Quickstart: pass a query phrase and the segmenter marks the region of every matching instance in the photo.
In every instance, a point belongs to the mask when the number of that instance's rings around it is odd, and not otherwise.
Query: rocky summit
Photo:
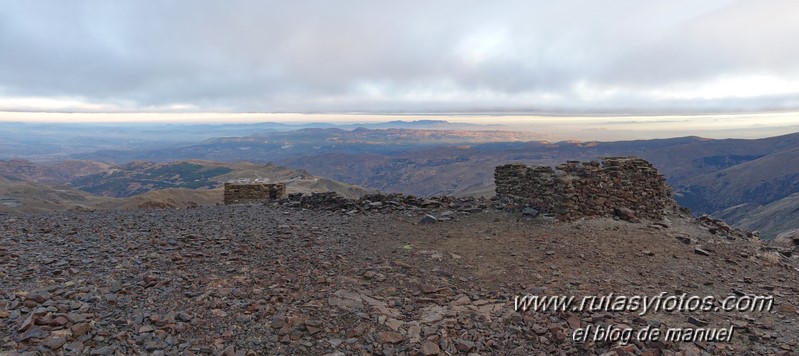
[[[496,200],[443,198],[423,199],[381,194],[350,201],[327,193],[256,204],[125,211],[57,212],[34,215],[0,215],[0,354],[89,355],[151,354],[156,355],[495,355],[793,355],[799,352],[799,275],[796,260],[767,247],[756,237],[709,218],[695,220],[676,213],[657,220],[638,219],[636,223],[608,217],[560,223],[545,214],[524,214]],[[653,312],[645,314],[613,310],[551,311],[516,310],[517,295],[609,295],[683,294],[703,296],[771,295],[775,304],[770,310],[739,312]],[[685,328],[698,326],[735,329],[729,341],[631,341],[626,344],[604,340],[573,341],[574,332],[581,328]]]

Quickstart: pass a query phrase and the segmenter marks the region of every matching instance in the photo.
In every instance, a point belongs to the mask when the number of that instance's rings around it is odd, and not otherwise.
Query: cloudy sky
[[[790,111],[799,110],[799,4],[793,0],[730,1],[726,0],[504,1],[208,1],[204,0],[134,1],[0,1],[0,112],[203,113],[356,113],[379,114],[418,113],[634,113],[638,114]]]

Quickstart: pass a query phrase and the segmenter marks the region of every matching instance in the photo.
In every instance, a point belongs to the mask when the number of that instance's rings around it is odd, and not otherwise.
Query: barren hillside
[[[121,166],[90,162],[69,161],[58,164],[38,164],[22,160],[0,161],[0,212],[15,213],[42,212],[55,210],[86,209],[172,207],[188,207],[218,204],[222,203],[223,192],[220,186],[224,181],[240,179],[256,179],[285,182],[288,193],[304,193],[335,192],[347,198],[357,198],[377,191],[311,175],[307,172],[270,164],[236,163],[225,163],[193,160],[189,161],[164,163],[136,162]],[[68,185],[45,184],[39,182],[61,182]]]

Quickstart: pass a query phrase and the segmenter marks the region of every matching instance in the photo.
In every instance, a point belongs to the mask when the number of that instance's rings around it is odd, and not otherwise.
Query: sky
[[[24,1],[0,0],[0,120],[48,118],[61,112],[86,115],[59,115],[64,120],[88,120],[96,113],[109,120],[140,117],[201,119],[214,112],[233,120],[251,113],[316,115],[311,121],[345,115],[462,115],[474,117],[593,115],[667,115],[799,112],[799,2],[792,0],[730,1],[726,0],[502,1],[443,0],[363,1],[220,1],[198,0],[136,1]]]

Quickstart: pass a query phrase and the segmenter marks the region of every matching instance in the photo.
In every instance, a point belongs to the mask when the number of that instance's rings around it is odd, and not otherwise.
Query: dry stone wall
[[[649,162],[637,157],[605,157],[601,163],[596,161],[589,162],[569,161],[554,168],[547,166],[530,166],[519,164],[509,164],[497,167],[495,171],[496,194],[498,198],[508,200],[516,204],[534,207],[545,213],[550,213],[562,220],[573,220],[583,217],[613,216],[621,211],[632,211],[638,218],[659,219],[678,210],[672,191],[665,179]]]
[[[224,183],[224,204],[246,203],[261,202],[278,199],[286,197],[286,186],[282,183],[273,183],[269,184],[261,183]]]

